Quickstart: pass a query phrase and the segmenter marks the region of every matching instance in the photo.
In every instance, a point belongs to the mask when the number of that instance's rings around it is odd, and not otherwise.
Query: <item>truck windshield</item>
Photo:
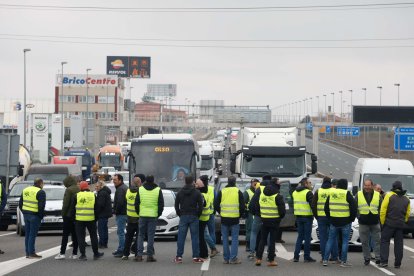
[[[305,156],[303,155],[301,156],[250,156],[252,158],[244,159],[243,166],[243,171],[249,176],[253,177],[262,176],[265,174],[269,174],[273,176],[282,177],[288,177],[286,176],[297,177],[303,175],[305,172]]]
[[[100,156],[100,166],[105,167],[116,167],[120,166],[120,154],[112,153],[105,153]]]
[[[143,173],[147,175],[154,175],[156,182],[163,188],[175,189],[181,188],[184,182],[184,177],[190,173],[195,175],[196,171],[195,167],[196,163],[194,154],[195,148],[193,141],[156,140],[151,140],[147,141],[132,142],[131,151],[135,159],[135,163],[131,161],[133,165],[133,173]]]
[[[30,181],[39,178],[43,179],[42,180],[63,182],[63,180],[69,175],[65,174],[29,174],[28,176],[27,174],[26,180]]]
[[[377,174],[364,174],[364,180],[369,179],[370,179],[376,184],[380,184],[382,188],[382,190],[386,192],[391,190],[392,189],[392,185],[396,180],[401,181],[404,190],[407,190],[407,194],[414,195],[414,176],[412,175],[399,175]]]
[[[202,160],[200,170],[210,170],[212,169],[214,165],[213,162],[213,158],[211,157],[205,156],[201,156]]]

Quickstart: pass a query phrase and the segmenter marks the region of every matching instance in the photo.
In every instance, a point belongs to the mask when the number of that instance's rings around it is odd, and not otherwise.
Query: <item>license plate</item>
[[[240,219],[240,224],[245,224],[245,219]]]
[[[12,215],[11,219],[12,218],[13,219],[17,219],[17,215]]]
[[[42,222],[45,223],[54,223],[59,222],[59,218],[57,217],[47,217],[43,218]]]
[[[161,230],[161,226],[156,226],[156,230]]]

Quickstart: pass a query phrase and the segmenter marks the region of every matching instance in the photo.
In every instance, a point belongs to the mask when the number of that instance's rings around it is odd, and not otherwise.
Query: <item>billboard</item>
[[[51,146],[59,150],[61,150],[62,144],[62,132],[61,130],[62,124],[61,114],[52,114],[51,131]]]
[[[353,122],[363,124],[414,124],[414,106],[353,106]]]
[[[49,127],[49,114],[33,114],[33,151],[34,159],[38,160],[42,163],[48,163],[48,156],[49,148],[48,144],[49,140],[48,141]]]
[[[148,84],[147,87],[147,93],[144,95],[151,97],[175,97],[177,94],[177,85],[175,84]]]
[[[151,57],[139,57],[117,56],[107,56],[107,71],[106,71],[108,75],[117,75],[118,77],[137,78],[150,78],[151,72]]]
[[[63,74],[63,86],[66,87],[118,87],[118,77],[111,75],[102,75],[70,74]],[[56,86],[62,86],[62,75],[57,73],[56,78]]]

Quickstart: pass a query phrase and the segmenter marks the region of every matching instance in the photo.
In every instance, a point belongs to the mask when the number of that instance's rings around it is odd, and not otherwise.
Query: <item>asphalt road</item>
[[[269,268],[265,264],[260,267],[255,267],[252,261],[247,260],[247,254],[244,250],[244,246],[239,246],[239,256],[243,263],[239,265],[226,265],[222,263],[222,256],[217,256],[204,264],[192,264],[191,259],[191,247],[190,238],[187,237],[183,264],[174,264],[172,260],[176,252],[176,242],[170,239],[157,240],[155,246],[157,263],[136,263],[132,259],[125,261],[112,257],[111,252],[117,247],[117,240],[115,228],[111,228],[109,248],[104,250],[105,256],[101,260],[93,261],[90,246],[86,249],[89,260],[85,262],[74,260],[54,260],[54,256],[59,253],[60,236],[41,235],[37,240],[37,250],[45,257],[39,261],[24,259],[24,238],[14,234],[6,235],[13,232],[0,232],[0,246],[6,253],[0,256],[0,275],[56,275],[63,276],[68,275],[72,276],[76,274],[83,275],[135,275],[139,272],[139,275],[224,275],[228,274],[239,275],[273,275],[278,272],[282,275],[345,275],[353,274],[361,276],[382,275],[411,275],[414,270],[414,239],[409,238],[405,239],[405,246],[404,257],[401,269],[397,270],[392,267],[382,271],[374,265],[364,266],[361,252],[349,252],[348,261],[353,264],[353,268],[342,268],[337,265],[331,265],[324,267],[319,263],[305,263],[301,262],[297,263],[292,262],[296,232],[285,232],[283,238],[287,244],[277,246],[278,251],[276,260],[280,265],[275,268]],[[311,256],[318,260],[320,259],[317,251],[312,251]],[[391,249],[390,265],[393,263],[392,248]],[[222,251],[220,244],[217,248]]]

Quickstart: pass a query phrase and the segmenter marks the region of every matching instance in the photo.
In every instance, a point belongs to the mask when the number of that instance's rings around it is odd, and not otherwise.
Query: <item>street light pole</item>
[[[379,89],[380,101],[380,106],[382,106],[382,86],[378,86],[377,88]]]
[[[398,101],[398,106],[400,106],[400,85],[401,84],[397,83],[393,85],[397,87],[397,93],[398,97],[397,95]]]
[[[350,112],[350,118],[352,123],[352,116],[353,102],[353,90],[348,90],[350,93],[351,98],[350,99],[350,103],[351,107]]]
[[[31,49],[23,49],[24,57],[24,101],[23,105],[24,115],[24,123],[23,140],[23,144],[26,148],[26,138],[27,126],[26,109],[26,72],[26,52],[31,51]]]
[[[321,121],[321,117],[320,107],[320,103],[319,99],[320,101],[320,96],[316,96],[318,103],[318,109],[317,109],[319,124]]]
[[[362,88],[362,89],[364,92],[364,105],[367,105],[367,100],[366,96],[367,88]]]
[[[88,147],[89,137],[89,101],[89,88],[88,81],[90,68],[89,68],[87,69],[86,70],[86,137],[85,141],[86,147]]]
[[[64,155],[64,118],[63,105],[64,89],[63,78],[64,74],[63,73],[64,65],[68,63],[64,61],[62,62],[61,63],[61,100],[60,98],[61,106],[61,155]]]
[[[342,121],[343,114],[342,101],[343,103],[342,97],[343,91],[339,91],[340,95],[340,103],[341,101],[340,111],[341,123]]]
[[[336,93],[332,92],[331,94],[333,98],[332,100],[333,100],[332,110],[333,116],[333,122],[335,125],[335,113],[334,108],[335,104],[334,95]]]

